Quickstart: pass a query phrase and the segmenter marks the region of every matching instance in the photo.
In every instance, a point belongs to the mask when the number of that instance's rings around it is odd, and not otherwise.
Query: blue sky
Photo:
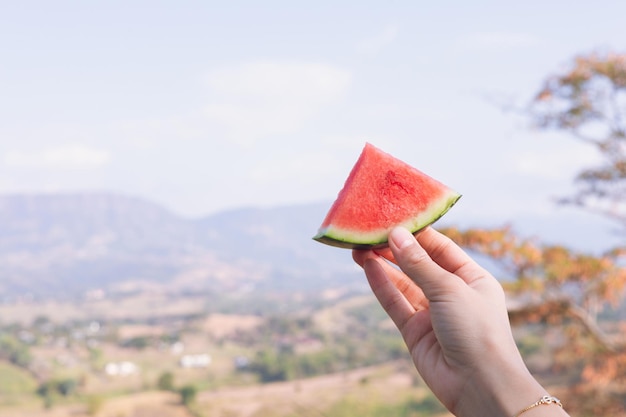
[[[450,185],[464,195],[455,218],[506,218],[554,211],[553,196],[568,192],[577,169],[595,162],[594,151],[565,136],[531,131],[522,118],[502,112],[490,98],[497,97],[522,103],[536,92],[544,78],[564,67],[575,55],[596,50],[626,52],[626,2],[600,0],[595,2],[407,1],[371,2],[337,1],[296,2],[290,1],[110,1],[0,1],[0,192],[60,192],[82,190],[109,190],[148,198],[186,216],[200,216],[240,206],[271,206],[333,200],[366,140]]]

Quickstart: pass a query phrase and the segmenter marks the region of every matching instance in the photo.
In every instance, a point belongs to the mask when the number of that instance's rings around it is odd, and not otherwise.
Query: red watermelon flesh
[[[370,144],[367,143],[333,204],[314,239],[328,245],[346,248],[373,248],[386,246],[388,233],[396,226],[402,226],[415,233],[436,221],[448,211],[457,201],[461,195],[440,182]]]

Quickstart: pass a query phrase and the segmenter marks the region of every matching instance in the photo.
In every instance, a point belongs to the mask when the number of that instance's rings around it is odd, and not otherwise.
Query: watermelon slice
[[[362,249],[386,247],[388,233],[396,226],[402,226],[415,233],[436,221],[442,216],[457,202],[461,195],[438,181],[370,144],[366,143],[361,155],[354,166],[336,200],[327,214],[314,239],[322,243],[337,247]]]

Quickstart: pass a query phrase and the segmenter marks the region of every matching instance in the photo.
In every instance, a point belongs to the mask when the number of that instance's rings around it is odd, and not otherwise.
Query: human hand
[[[374,294],[400,331],[418,371],[433,392],[448,409],[457,416],[512,416],[544,395],[546,391],[532,376],[525,365],[513,338],[507,314],[503,289],[496,279],[480,266],[450,239],[429,227],[418,234],[417,239],[404,228],[395,228],[389,235],[389,249],[380,251],[353,250],[353,258],[364,270]],[[533,411],[534,415],[568,415],[563,411],[543,409]],[[387,261],[398,264],[399,270]]]

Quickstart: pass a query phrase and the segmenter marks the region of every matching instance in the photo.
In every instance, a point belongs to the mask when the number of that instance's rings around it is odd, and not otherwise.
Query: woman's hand
[[[514,342],[508,318],[503,289],[497,280],[481,267],[450,239],[429,227],[418,234],[417,239],[404,228],[396,228],[389,235],[389,249],[378,251],[353,250],[353,259],[363,267],[374,294],[400,331],[418,371],[434,393],[447,408],[457,416],[512,416],[547,393],[529,373]],[[565,415],[549,409],[558,407],[536,407],[554,413],[534,415]],[[400,269],[389,263],[396,263]]]

